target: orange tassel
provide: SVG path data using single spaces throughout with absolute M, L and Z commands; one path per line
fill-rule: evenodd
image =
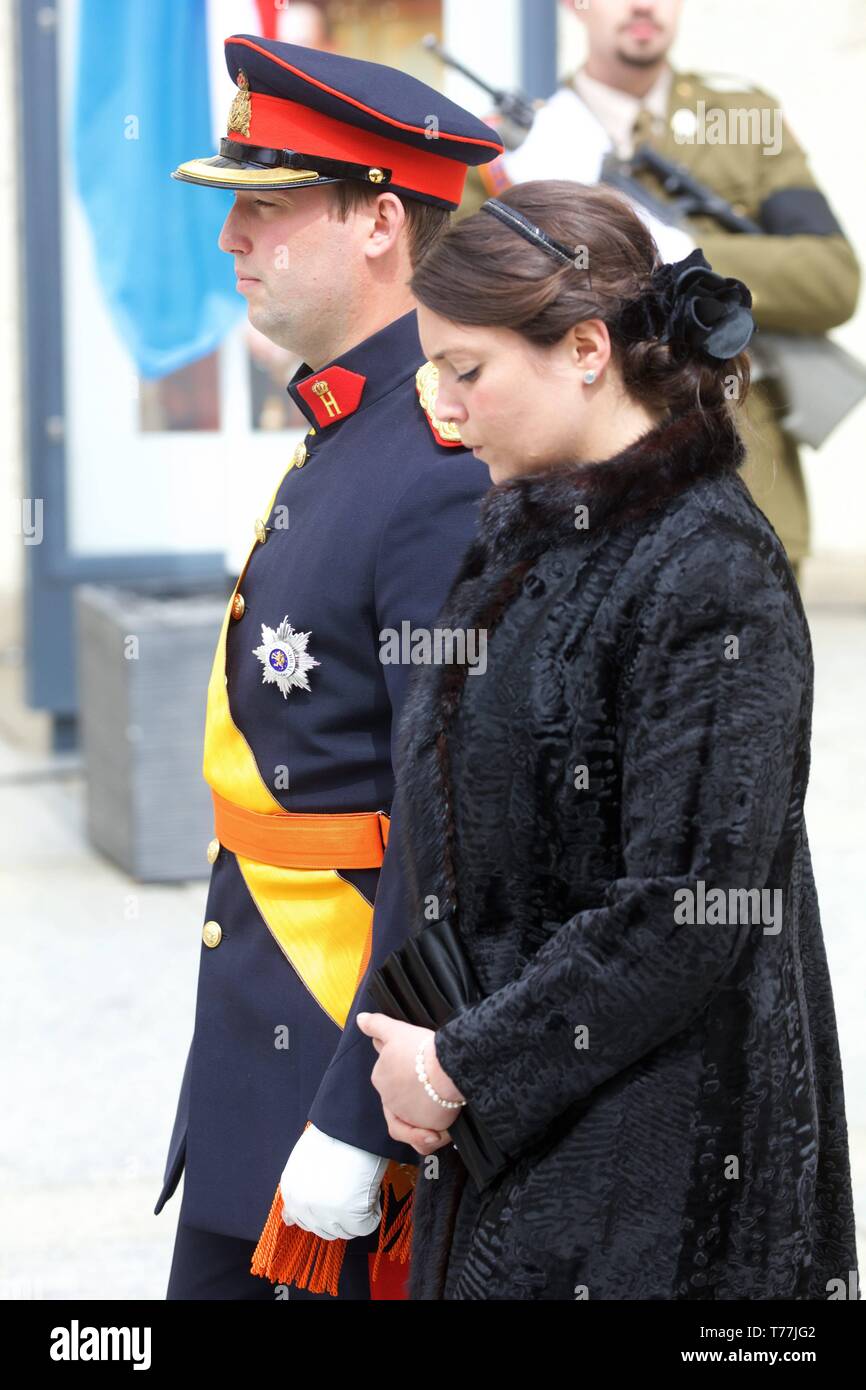
M 326 1240 L 297 1226 L 287 1226 L 282 1217 L 283 1197 L 278 1185 L 266 1222 L 252 1258 L 251 1273 L 277 1284 L 293 1284 L 314 1293 L 326 1293 L 336 1296 L 347 1243 L 345 1239 Z M 390 1193 L 398 1200 L 414 1188 L 417 1171 L 412 1165 L 401 1165 L 391 1160 L 383 1178 L 382 1215 L 379 1230 L 379 1240 L 371 1277 L 376 1281 L 382 1254 L 405 1265 L 411 1254 L 413 1193 L 404 1204 L 389 1228 L 388 1219 Z
M 379 1231 L 379 1241 L 371 1276 L 371 1281 L 376 1281 L 382 1256 L 390 1242 L 394 1242 L 388 1252 L 389 1261 L 399 1260 L 400 1264 L 405 1264 L 410 1257 L 413 1230 L 412 1211 L 415 1191 L 402 1206 L 390 1229 L 388 1225 L 389 1194 L 393 1191 L 397 1199 L 413 1188 L 417 1171 L 414 1167 L 407 1176 L 404 1167 L 392 1161 L 386 1171 L 383 1182 L 382 1216 Z

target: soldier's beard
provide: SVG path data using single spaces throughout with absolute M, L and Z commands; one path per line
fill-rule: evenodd
M 634 54 L 621 51 L 617 52 L 617 59 L 625 65 L 637 68 L 646 68 L 658 65 L 665 59 L 667 49 L 663 49 L 653 54 Z

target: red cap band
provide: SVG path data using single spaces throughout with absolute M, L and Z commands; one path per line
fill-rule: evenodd
M 238 143 L 290 150 L 392 169 L 392 184 L 458 204 L 462 199 L 467 171 L 466 164 L 431 153 L 420 151 L 328 116 L 293 101 L 253 92 L 249 95 L 251 109 L 249 136 L 242 137 L 229 131 L 230 138 Z

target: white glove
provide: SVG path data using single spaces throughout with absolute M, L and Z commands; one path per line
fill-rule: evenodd
M 389 1160 L 350 1145 L 326 1134 L 310 1125 L 303 1133 L 292 1150 L 279 1182 L 284 1203 L 283 1220 L 288 1225 L 296 1225 L 325 1239 L 350 1238 L 367 1235 L 376 1229 L 381 1218 L 380 1187 Z

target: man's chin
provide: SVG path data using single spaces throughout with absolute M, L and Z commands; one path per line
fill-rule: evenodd
M 275 319 L 267 313 L 257 312 L 253 306 L 248 307 L 248 321 L 252 327 L 276 346 L 293 353 L 297 351 L 287 340 L 293 336 L 287 328 L 286 323 L 282 320 Z
M 661 45 L 651 51 L 635 51 L 619 50 L 617 54 L 618 60 L 625 65 L 640 68 L 650 67 L 656 65 L 666 57 L 667 46 Z
M 266 337 L 271 337 L 269 330 L 275 326 L 272 317 L 255 306 L 251 303 L 248 303 L 248 319 L 252 326 L 254 327 Z

